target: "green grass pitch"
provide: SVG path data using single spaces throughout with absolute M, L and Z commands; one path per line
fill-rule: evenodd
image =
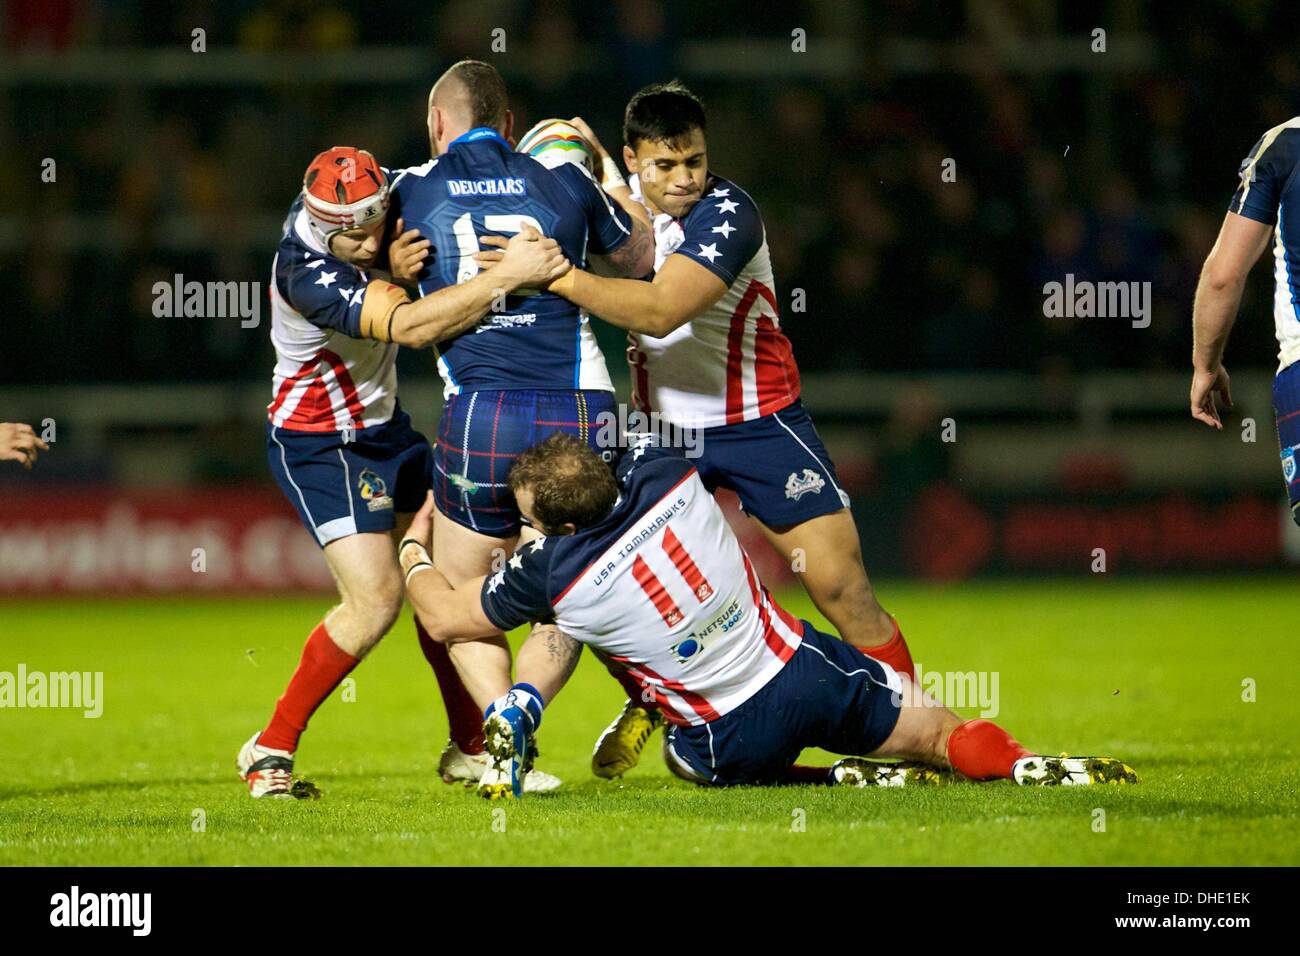
M 925 669 L 998 672 L 1000 721 L 1030 748 L 1122 756 L 1142 774 L 1139 787 L 1020 789 L 1008 783 L 878 791 L 802 788 L 706 790 L 678 781 L 663 766 L 656 737 L 641 765 L 623 781 L 601 782 L 588 772 L 592 742 L 621 704 L 621 692 L 589 655 L 547 714 L 540 739 L 543 767 L 567 780 L 561 793 L 493 804 L 439 782 L 432 768 L 447 735 L 439 697 L 406 616 L 355 674 L 355 702 L 334 695 L 319 711 L 298 753 L 298 770 L 324 791 L 319 801 L 251 801 L 232 768 L 235 751 L 263 723 L 328 599 L 7 602 L 0 605 L 0 671 L 103 671 L 105 712 L 96 720 L 68 710 L 0 709 L 0 865 L 347 865 L 652 864 L 1243 865 L 1300 863 L 1297 728 L 1300 694 L 1293 580 L 1238 578 L 1143 582 L 1116 580 L 931 586 L 886 582 L 880 589 Z M 814 613 L 801 593 L 782 597 L 801 616 Z

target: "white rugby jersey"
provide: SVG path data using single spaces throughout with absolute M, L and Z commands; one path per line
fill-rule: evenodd
M 502 570 L 485 581 L 481 596 L 484 612 L 495 625 L 505 631 L 531 621 L 552 621 L 570 636 L 605 653 L 651 694 L 667 720 L 678 725 L 699 725 L 719 718 L 748 700 L 780 671 L 802 642 L 803 625 L 776 603 L 759 579 L 717 504 L 703 485 L 691 463 L 677 454 L 642 443 L 628 452 L 618 467 L 621 494 L 609 517 L 571 536 L 546 537 L 521 547 Z
M 276 354 L 272 401 L 268 407 L 268 418 L 275 426 L 290 430 L 320 432 L 363 428 L 388 422 L 394 414 L 397 386 L 395 364 L 398 345 L 360 337 L 361 320 L 370 276 L 326 251 L 310 232 L 300 195 L 291 208 L 275 258 L 270 288 L 271 338 Z
M 707 428 L 747 421 L 775 412 L 793 403 L 800 394 L 799 372 L 788 340 L 781 330 L 775 284 L 762 220 L 753 200 L 732 182 L 710 174 L 703 197 L 681 220 L 664 213 L 654 217 L 657 272 L 670 255 L 684 254 L 719 276 L 729 287 L 720 300 L 706 311 L 662 338 L 629 333 L 628 359 L 633 381 L 633 401 L 641 411 L 653 411 L 672 424 L 692 428 Z M 639 200 L 639 182 L 634 175 L 630 186 Z
M 1279 371 L 1300 360 L 1300 185 L 1295 174 L 1300 161 L 1300 116 L 1270 130 L 1257 142 L 1241 165 L 1239 172 L 1241 182 L 1230 204 L 1229 211 L 1273 226 L 1273 246 L 1275 287 L 1273 308 L 1276 338 L 1279 346 Z

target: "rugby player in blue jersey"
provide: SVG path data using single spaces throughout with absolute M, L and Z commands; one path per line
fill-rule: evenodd
M 442 570 L 456 583 L 490 573 L 513 551 L 523 526 L 505 476 L 518 453 L 555 431 L 564 431 L 596 449 L 606 416 L 617 416 L 613 387 L 584 309 L 539 287 L 504 293 L 484 320 L 438 343 L 438 368 L 445 382 L 445 403 L 434 453 L 433 488 L 438 515 L 433 532 Z M 427 124 L 434 160 L 400 172 L 393 183 L 395 212 L 429 244 L 429 255 L 413 280 L 422 297 L 474 280 L 479 273 L 480 236 L 503 241 L 522 230 L 534 230 L 556 241 L 569 261 L 582 266 L 598 255 L 606 272 L 636 278 L 652 270 L 653 248 L 648 215 L 621 181 L 603 189 L 583 167 L 566 163 L 551 169 L 512 148 L 513 120 L 503 79 L 490 64 L 469 60 L 454 64 L 430 90 Z M 458 647 L 453 662 L 481 708 L 510 686 L 510 652 L 504 638 Z M 446 650 L 423 635 L 422 646 L 435 669 Z M 612 457 L 616 449 L 597 449 Z
M 1230 379 L 1222 360 L 1249 272 L 1266 247 L 1272 246 L 1275 285 L 1273 315 L 1280 360 L 1272 389 L 1282 471 L 1293 518 L 1300 525 L 1300 476 L 1296 462 L 1300 451 L 1300 300 L 1297 296 L 1297 264 L 1300 260 L 1300 183 L 1295 174 L 1300 165 L 1300 116 L 1266 131 L 1242 163 L 1239 172 L 1240 182 L 1226 214 L 1217 241 L 1205 261 L 1196 292 L 1194 308 L 1193 377 L 1190 394 L 1191 417 L 1217 429 L 1223 429 L 1215 396 L 1231 406 Z

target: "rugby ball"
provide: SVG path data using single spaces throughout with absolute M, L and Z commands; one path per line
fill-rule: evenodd
M 548 168 L 554 168 L 564 163 L 570 163 L 581 166 L 594 175 L 593 149 L 575 127 L 560 119 L 545 119 L 536 124 L 518 141 L 517 150 L 530 156 Z

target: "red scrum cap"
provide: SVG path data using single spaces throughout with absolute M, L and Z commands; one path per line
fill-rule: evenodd
M 312 230 L 326 248 L 331 235 L 338 231 L 367 226 L 385 216 L 389 202 L 388 186 L 383 172 L 371 153 L 351 147 L 334 147 L 317 155 L 306 170 L 303 187 L 304 204 Z

